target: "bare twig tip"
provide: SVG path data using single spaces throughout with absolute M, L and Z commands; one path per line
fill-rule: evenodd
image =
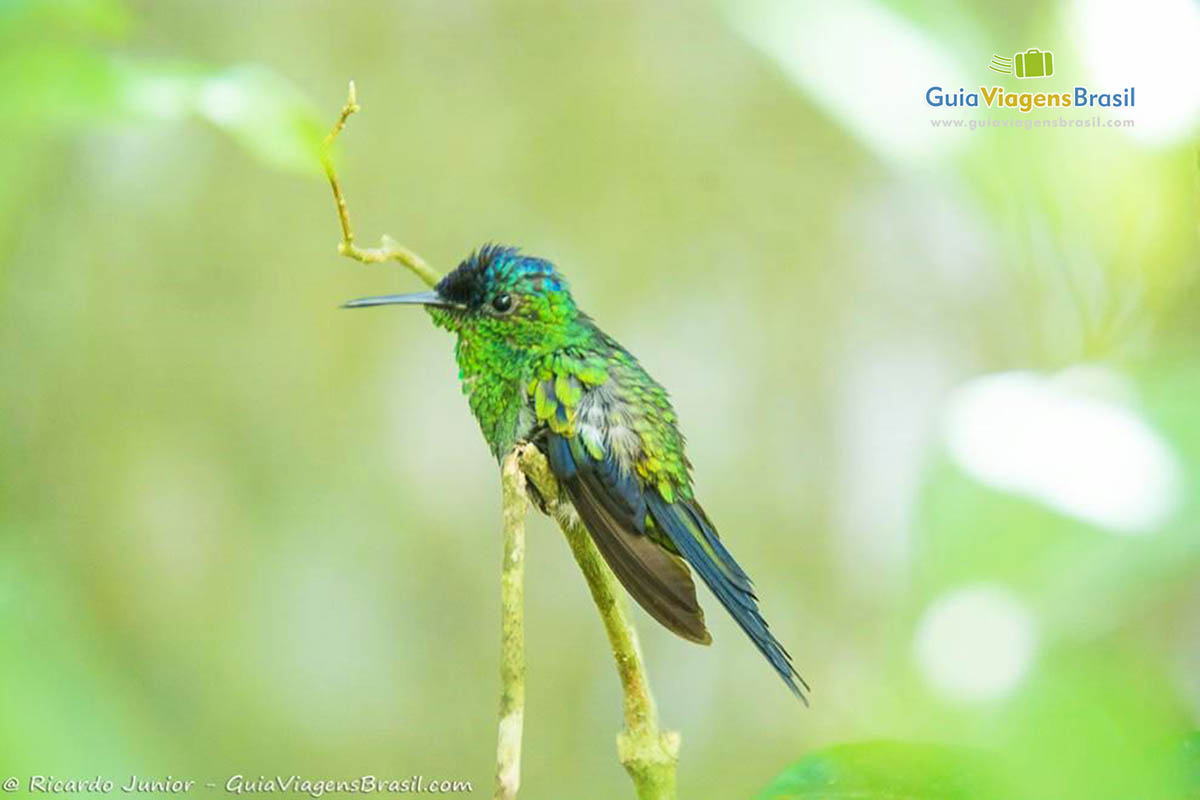
M 387 236 L 382 237 L 382 247 L 375 249 L 366 249 L 355 246 L 347 205 L 332 159 L 331 150 L 333 142 L 346 126 L 348 118 L 359 110 L 355 81 L 351 80 L 348 84 L 347 100 L 325 140 L 319 157 L 332 190 L 342 235 L 338 248 L 339 254 L 363 263 L 380 263 L 391 260 L 400 262 L 432 288 L 442 277 L 432 269 L 417 255 Z

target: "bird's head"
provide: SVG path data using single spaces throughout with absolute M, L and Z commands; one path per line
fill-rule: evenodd
M 355 308 L 396 304 L 422 305 L 428 309 L 436 324 L 458 334 L 461 340 L 486 340 L 525 350 L 553 349 L 561 344 L 567 330 L 579 313 L 564 280 L 550 261 L 522 254 L 515 248 L 487 244 L 463 261 L 430 291 L 417 293 L 364 298 L 347 302 L 344 307 Z

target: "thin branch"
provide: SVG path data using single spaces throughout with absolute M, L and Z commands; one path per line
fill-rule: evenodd
M 621 589 L 551 472 L 548 463 L 534 445 L 520 445 L 503 460 L 502 477 L 504 504 L 505 554 L 502 572 L 502 640 L 500 721 L 497 754 L 496 798 L 514 799 L 519 786 L 524 697 L 523 601 L 524 517 L 526 510 L 525 479 L 531 481 L 562 529 L 601 616 L 617 666 L 624 697 L 625 728 L 617 737 L 618 757 L 633 780 L 639 800 L 676 800 L 676 765 L 680 742 L 678 733 L 659 730 L 655 708 L 636 633 L 624 611 Z M 330 148 L 350 117 L 359 110 L 354 84 L 350 83 L 347 101 L 325 141 L 321 159 L 335 199 L 342 235 L 337 252 L 363 263 L 400 262 L 432 288 L 442 277 L 417 255 L 384 234 L 379 248 L 362 249 L 354 245 L 347 205 L 331 159 Z
M 348 91 L 348 98 L 330 132 L 325 139 L 321 151 L 321 161 L 333 193 L 343 236 L 338 245 L 338 253 L 363 263 L 380 263 L 393 260 L 402 264 L 415 274 L 427 285 L 433 287 L 442 276 L 414 252 L 400 245 L 389 236 L 383 235 L 379 248 L 362 248 L 355 245 L 346 201 L 332 161 L 331 151 L 333 143 L 346 126 L 347 119 L 362 108 L 357 103 L 355 83 L 350 81 Z
M 525 693 L 525 670 L 523 600 L 525 537 L 524 521 L 527 508 L 525 477 L 520 468 L 518 453 L 514 451 L 504 458 L 501 470 L 503 504 L 504 550 L 501 578 L 501 657 L 500 666 L 501 688 L 495 793 L 494 800 L 515 800 L 519 786 Z
M 545 502 L 546 509 L 558 522 L 587 583 L 603 622 L 616 663 L 624 697 L 625 730 L 620 733 L 617 740 L 619 758 L 634 782 L 639 800 L 674 800 L 676 796 L 676 769 L 680 740 L 676 732 L 659 730 L 654 702 L 635 630 L 625 613 L 620 587 L 553 475 L 544 456 L 533 445 L 524 445 L 517 450 L 523 471 Z

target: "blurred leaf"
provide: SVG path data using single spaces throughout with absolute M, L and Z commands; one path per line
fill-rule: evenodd
M 19 28 L 34 27 L 44 30 L 52 29 L 60 33 L 94 34 L 117 40 L 127 34 L 133 22 L 125 5 L 115 0 L 56 0 L 50 3 L 43 0 L 3 0 L 0 4 L 0 36 L 6 36 Z
M 111 60 L 107 57 L 83 48 L 49 45 L 36 41 L 14 43 L 0 50 L 0 73 L 9 76 L 20 76 L 5 81 L 0 90 L 0 101 L 14 113 L 6 114 L 10 130 L 20 133 L 32 133 L 50 128 L 75 127 L 116 113 L 120 91 L 120 80 Z
M 971 750 L 932 744 L 879 741 L 838 745 L 808 756 L 785 770 L 758 796 L 757 800 L 924 800 L 984 800 L 1001 797 L 995 775 L 980 753 Z
M 1186 793 L 1184 796 L 1191 799 L 1200 798 L 1200 732 L 1192 732 L 1184 738 L 1179 753 L 1181 772 Z
M 319 172 L 319 152 L 325 131 L 324 124 L 311 103 L 288 81 L 264 68 L 242 65 L 215 74 L 190 65 L 168 65 L 133 62 L 122 65 L 122 110 L 129 116 L 149 122 L 178 122 L 194 116 L 211 123 L 229 135 L 255 158 L 270 166 L 287 171 L 316 176 Z
M 307 174 L 318 174 L 318 156 L 324 132 L 323 124 L 315 109 L 294 86 L 273 73 L 257 67 L 238 67 L 209 78 L 200 85 L 196 99 L 196 111 L 203 117 L 227 132 L 245 148 L 264 162 L 281 169 Z
M 0 85 L 0 102 L 11 111 L 9 129 L 30 139 L 48 129 L 74 129 L 105 121 L 178 122 L 194 115 L 219 127 L 264 164 L 287 171 L 317 175 L 324 122 L 296 86 L 266 68 L 244 65 L 216 72 L 194 64 L 136 60 L 110 54 L 91 40 L 118 37 L 129 25 L 121 4 L 75 0 L 67 3 L 11 2 L 0 6 L 0 72 L 15 78 Z
M 1025 797 L 1038 796 L 1067 800 L 1173 799 L 1182 796 L 1178 759 L 1180 737 L 1189 729 L 1187 710 L 1171 684 L 1169 673 L 1141 651 L 1104 645 L 1074 648 L 1043 654 L 1039 668 L 1026 688 L 996 713 L 994 729 L 1000 740 L 1007 770 Z

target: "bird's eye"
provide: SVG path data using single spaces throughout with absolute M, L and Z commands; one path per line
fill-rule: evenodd
M 495 311 L 502 314 L 507 312 L 512 309 L 513 303 L 511 295 L 507 293 L 502 293 L 494 298 L 492 302 L 492 306 Z

